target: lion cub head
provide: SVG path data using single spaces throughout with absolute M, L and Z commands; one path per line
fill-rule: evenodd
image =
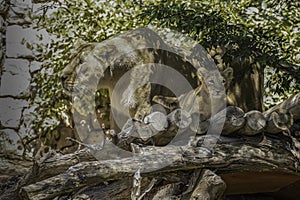
M 196 90 L 200 90 L 198 89 L 204 90 L 208 92 L 213 96 L 217 96 L 221 95 L 222 91 L 227 91 L 233 78 L 233 70 L 230 66 L 224 70 L 220 72 L 218 70 L 214 69 L 211 70 L 203 67 L 202 67 L 198 69 L 197 74 L 198 80 L 200 81 L 199 86 Z

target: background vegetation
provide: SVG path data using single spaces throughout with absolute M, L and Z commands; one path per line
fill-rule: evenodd
M 251 57 L 266 67 L 265 74 L 266 99 L 264 103 L 267 107 L 276 103 L 290 95 L 299 91 L 300 87 L 300 74 L 299 70 L 300 62 L 300 1 L 292 1 L 267 0 L 261 1 L 237 0 L 231 1 L 219 0 L 205 1 L 183 0 L 170 1 L 156 0 L 141 0 L 137 1 L 127 0 L 104 0 L 100 1 L 92 0 L 59 0 L 54 3 L 44 7 L 44 11 L 55 8 L 55 12 L 37 16 L 33 14 L 37 29 L 46 29 L 54 38 L 48 45 L 44 46 L 33 44 L 27 44 L 28 48 L 32 48 L 41 52 L 41 56 L 37 59 L 44 63 L 42 69 L 35 74 L 32 86 L 32 104 L 37 105 L 36 113 L 38 113 L 32 128 L 36 129 L 38 134 L 45 134 L 51 131 L 63 121 L 68 125 L 70 121 L 70 102 L 63 92 L 60 80 L 60 72 L 67 63 L 70 55 L 80 40 L 88 42 L 100 42 L 121 32 L 150 24 L 159 27 L 169 28 L 186 34 L 198 41 L 203 46 L 209 49 L 215 45 L 238 44 L 239 50 L 228 52 L 222 60 L 229 63 L 231 57 Z

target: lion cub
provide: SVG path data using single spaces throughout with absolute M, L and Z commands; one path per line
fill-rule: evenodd
M 200 84 L 197 88 L 179 96 L 180 97 L 167 97 L 159 95 L 153 97 L 153 102 L 157 103 L 163 106 L 171 111 L 179 107 L 185 110 L 191 114 L 196 112 L 201 113 L 205 120 L 210 119 L 211 115 L 216 113 L 220 111 L 226 104 L 226 92 L 233 78 L 233 70 L 230 66 L 220 73 L 218 70 L 209 70 L 203 67 L 198 69 L 197 76 L 200 82 Z

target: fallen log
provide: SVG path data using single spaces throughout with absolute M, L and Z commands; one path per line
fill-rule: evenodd
M 265 119 L 266 117 L 267 122 L 265 130 L 268 133 L 278 133 L 280 132 L 289 130 L 292 126 L 294 121 L 293 119 L 293 115 L 287 110 L 279 107 L 271 112 L 268 112 L 264 113 Z
M 266 125 L 266 120 L 263 114 L 259 111 L 254 110 L 246 113 L 245 116 L 246 121 L 245 125 L 240 131 L 241 134 L 252 136 L 250 135 L 255 135 L 259 133 L 263 132 L 264 129 Z
M 223 110 L 218 113 L 214 116 L 213 115 L 212 120 L 214 120 L 214 123 L 217 124 L 224 122 L 224 125 L 222 131 L 222 135 L 229 135 L 236 132 L 237 131 L 243 127 L 245 123 L 244 112 L 241 108 L 234 106 L 228 106 Z
M 18 192 L 17 194 L 18 188 L 18 182 L 24 174 L 28 173 L 30 170 L 31 165 L 32 167 L 32 161 L 24 160 L 22 156 L 20 156 L 13 154 L 16 152 L 10 152 L 8 151 L 4 153 L 1 152 L 0 155 L 0 199 L 3 200 L 18 199 Z
M 265 112 L 264 111 L 264 115 L 268 115 L 278 109 L 281 108 L 286 110 L 293 115 L 294 122 L 295 121 L 299 119 L 300 119 L 300 93 L 297 94 L 287 99 L 281 103 L 271 108 Z
M 168 126 L 168 122 L 167 117 L 164 113 L 160 112 L 153 112 L 144 118 L 144 123 L 146 124 L 150 124 L 152 128 L 158 131 L 162 131 L 166 129 Z
M 52 177 L 61 173 L 68 169 L 68 168 L 81 162 L 90 161 L 96 160 L 89 149 L 84 149 L 73 154 L 61 155 L 57 154 L 55 157 L 51 157 L 48 159 L 43 159 L 43 161 L 35 162 L 34 166 L 23 182 L 28 184 L 43 180 Z M 186 112 L 181 112 L 181 110 L 177 109 L 167 116 L 160 113 L 153 113 L 148 116 L 147 123 L 144 128 L 146 130 L 154 130 L 153 127 L 158 127 L 156 131 L 161 130 L 168 124 L 172 125 L 173 129 L 168 129 L 170 133 L 174 134 L 178 130 L 178 126 L 182 126 L 182 128 L 186 128 L 189 124 L 191 125 L 196 122 L 193 118 L 192 114 L 191 119 Z M 240 108 L 232 106 L 228 106 L 225 110 L 221 112 L 216 114 L 214 120 L 220 121 L 220 117 L 225 117 L 225 121 L 224 128 L 222 133 L 224 135 L 233 133 L 238 130 L 243 126 L 245 122 L 244 113 Z M 253 111 L 246 114 L 247 123 L 244 127 L 248 126 L 249 130 L 245 129 L 239 132 L 250 135 L 258 132 L 257 130 L 261 131 L 261 129 L 253 129 L 260 125 L 258 120 L 261 116 L 261 113 L 257 111 Z M 278 129 L 278 124 L 272 124 L 278 115 L 283 115 L 283 120 L 289 119 L 287 113 L 282 109 L 278 109 L 267 115 L 267 132 L 274 133 L 282 129 Z M 163 138 L 161 134 L 156 135 L 157 140 Z M 158 116 L 160 120 L 153 120 L 154 116 Z M 104 152 L 100 156 L 102 159 L 106 151 L 102 151 Z M 152 129 L 147 129 L 148 125 L 152 126 Z M 131 139 L 129 143 L 127 140 L 129 147 L 132 140 Z M 200 128 L 205 129 L 205 125 Z M 203 122 L 207 122 L 206 127 L 209 125 L 207 121 Z M 256 119 L 258 121 L 253 121 L 252 119 Z M 223 112 L 226 111 L 226 116 Z M 133 120 L 132 122 L 131 127 L 133 124 Z M 123 128 L 126 129 L 126 126 Z
M 175 196 L 176 196 L 176 194 L 180 189 L 180 183 L 178 182 L 179 183 L 174 183 L 165 185 L 158 188 L 154 195 L 150 198 L 147 198 L 147 200 L 149 199 L 153 200 L 170 199 Z
M 177 146 L 169 145 L 165 147 L 141 147 L 141 153 L 132 157 L 113 160 L 82 162 L 71 167 L 66 171 L 53 177 L 22 187 L 20 193 L 23 199 L 47 199 L 76 190 L 99 183 L 107 181 L 120 180 L 129 176 L 133 176 L 139 169 L 142 176 L 158 176 L 162 173 L 201 168 L 218 169 L 218 172 L 223 173 L 236 171 L 240 172 L 245 171 L 272 171 L 283 172 L 291 174 L 297 174 L 297 159 L 290 151 L 288 145 L 281 141 L 280 137 L 276 138 L 270 137 L 268 139 L 272 144 L 259 149 L 261 141 L 257 137 L 226 138 L 220 137 L 218 142 L 212 151 L 206 148 L 195 146 Z M 199 137 L 199 144 L 208 136 Z
M 130 144 L 133 143 L 138 143 L 145 144 L 149 143 L 149 141 L 157 131 L 155 130 L 151 124 L 145 124 L 139 121 L 135 121 L 132 119 L 128 119 L 128 120 L 123 127 L 120 133 L 117 134 L 117 143 L 116 141 L 117 146 L 125 150 L 130 150 Z
M 159 187 L 155 189 L 153 195 L 146 196 L 146 200 L 176 199 L 197 199 L 201 200 L 208 199 L 220 199 L 225 191 L 226 186 L 225 182 L 221 178 L 221 177 L 211 171 L 207 169 L 197 169 L 191 175 L 190 180 L 188 183 L 188 189 L 182 193 L 181 195 L 179 191 L 182 191 L 183 185 L 183 181 L 172 183 Z
M 121 132 L 117 134 L 117 146 L 126 150 L 130 150 L 130 144 L 133 143 L 148 144 L 159 146 L 163 146 L 169 144 L 172 140 L 177 134 L 179 129 L 186 129 L 191 124 L 192 120 L 191 116 L 185 111 L 181 109 L 177 109 L 169 113 L 171 114 L 166 115 L 160 112 L 154 112 L 149 115 L 145 117 L 143 122 L 137 121 L 132 120 L 134 119 L 129 119 L 123 127 Z
M 191 115 L 185 111 L 181 109 L 177 109 L 166 115 L 160 112 L 155 112 L 145 117 L 144 122 L 135 121 L 131 119 L 128 120 L 118 135 L 118 141 L 117 146 L 118 146 L 129 151 L 131 143 L 152 144 L 159 146 L 163 146 L 169 144 L 176 135 L 182 130 L 189 128 L 193 132 L 198 134 L 202 134 L 206 133 L 211 123 L 213 122 L 215 126 L 222 126 L 223 130 L 221 134 L 228 135 L 242 128 L 245 124 L 244 113 L 240 108 L 234 106 L 230 106 L 218 113 L 209 120 L 203 120 L 203 116 L 202 113 L 192 113 Z
M 211 171 L 206 169 L 204 169 L 199 178 L 198 184 L 196 186 L 190 198 L 189 199 L 205 200 L 206 199 L 221 199 L 222 196 L 226 188 L 226 186 L 225 182 L 221 179 L 222 178 Z
M 55 154 L 51 152 L 50 152 L 44 156 L 41 160 L 36 160 L 33 164 L 33 166 L 22 182 L 28 184 L 40 181 L 45 179 L 56 175 L 62 173 L 68 169 L 68 168 L 81 162 L 91 161 L 95 161 L 96 159 L 92 154 L 90 150 L 86 148 L 83 149 L 75 152 L 71 154 L 67 154 L 63 155 L 56 153 Z

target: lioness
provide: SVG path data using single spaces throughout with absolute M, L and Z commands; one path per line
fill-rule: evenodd
M 95 108 L 94 101 L 92 93 L 99 88 L 108 88 L 111 95 L 118 81 L 124 74 L 130 70 L 130 79 L 128 84 L 124 86 L 124 90 L 116 93 L 111 102 L 116 101 L 121 101 L 122 109 L 117 107 L 111 107 L 121 115 L 127 115 L 118 110 L 129 109 L 132 116 L 135 120 L 142 120 L 145 116 L 151 112 L 151 98 L 158 95 L 169 96 L 175 95 L 169 91 L 162 87 L 157 85 L 151 85 L 150 81 L 150 77 L 154 74 L 155 70 L 163 65 L 169 66 L 179 72 L 190 84 L 192 88 L 196 88 L 196 95 L 201 96 L 201 100 L 203 111 L 207 112 L 209 94 L 207 89 L 204 93 L 203 87 L 204 81 L 212 95 L 218 96 L 219 91 L 223 88 L 227 77 L 222 78 L 216 70 L 212 70 L 214 63 L 212 59 L 206 54 L 201 53 L 201 59 L 197 59 L 196 51 L 191 51 L 176 49 L 166 44 L 152 29 L 140 28 L 135 30 L 127 32 L 115 38 L 99 43 L 88 43 L 80 46 L 77 53 L 71 59 L 69 63 L 62 72 L 62 84 L 68 94 L 73 94 L 74 100 L 73 106 L 81 115 L 87 115 L 93 112 Z M 175 84 L 177 83 L 173 76 L 165 77 L 158 77 L 155 79 L 162 79 L 169 84 Z M 183 88 L 180 92 L 183 95 L 191 91 Z M 113 123 L 113 119 L 111 119 L 113 129 L 118 130 L 120 129 Z M 230 74 L 230 68 L 225 74 Z M 180 98 L 184 99 L 184 95 Z

